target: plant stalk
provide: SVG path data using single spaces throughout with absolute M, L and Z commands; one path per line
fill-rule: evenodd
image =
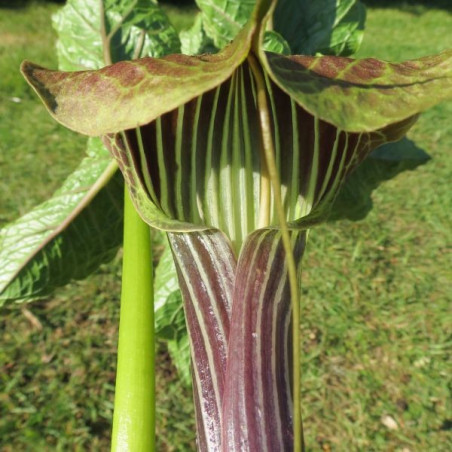
M 124 212 L 124 246 L 119 336 L 113 428 L 111 450 L 116 452 L 155 451 L 155 383 L 154 370 L 155 354 L 153 288 L 153 276 L 151 242 L 149 226 L 141 219 L 134 207 L 126 188 Z
M 287 265 L 292 303 L 292 309 L 293 371 L 293 406 L 294 452 L 300 452 L 304 451 L 304 438 L 300 403 L 301 395 L 301 387 L 300 334 L 299 330 L 300 326 L 300 313 L 297 268 L 293 253 L 290 235 L 282 203 L 280 188 L 281 184 L 275 160 L 275 154 L 273 140 L 271 130 L 271 123 L 268 104 L 266 94 L 265 81 L 254 56 L 250 53 L 248 60 L 256 81 L 257 89 L 257 100 L 259 111 L 262 138 L 262 142 L 266 165 L 273 189 L 274 202 L 280 225 L 282 240 L 286 254 L 286 261 Z

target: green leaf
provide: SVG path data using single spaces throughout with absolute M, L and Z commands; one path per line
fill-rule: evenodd
M 416 144 L 407 138 L 403 138 L 402 140 L 381 146 L 372 152 L 369 156 L 346 180 L 344 184 L 341 188 L 333 205 L 331 214 L 327 220 L 334 221 L 345 219 L 356 221 L 363 219 L 369 212 L 373 205 L 371 196 L 373 191 L 385 181 L 394 178 L 400 173 L 409 170 L 414 170 L 419 166 L 425 164 L 430 158 L 427 153 L 415 145 Z
M 122 191 L 123 181 L 100 140 L 89 141 L 87 157 L 53 197 L 20 219 L 4 228 L 0 233 L 0 301 L 27 301 L 50 294 L 55 288 L 65 284 L 72 279 L 82 279 L 103 263 L 112 258 L 122 241 Z M 60 68 L 68 70 L 104 67 L 106 51 L 112 61 L 150 55 L 158 56 L 179 50 L 179 41 L 164 12 L 155 5 L 143 0 L 133 2 L 112 0 L 71 0 L 52 18 L 59 37 L 57 45 Z M 17 249 L 17 242 L 22 246 Z
M 294 54 L 307 55 L 313 55 L 317 53 L 341 55 L 349 55 L 357 51 L 362 39 L 365 19 L 365 8 L 358 0 L 318 0 L 314 1 L 306 0 L 279 0 L 275 10 L 273 22 L 275 30 L 282 34 L 289 44 Z
M 440 54 L 400 63 L 389 63 L 374 59 L 353 59 L 331 56 L 316 57 L 304 56 L 294 56 L 288 57 L 270 53 L 265 55 L 261 51 L 261 61 L 274 82 L 300 105 L 313 115 L 343 130 L 353 132 L 371 132 L 404 120 L 442 101 L 452 97 L 452 51 L 447 51 Z
M 366 11 L 364 5 L 357 1 L 345 16 L 332 30 L 328 44 L 318 48 L 317 52 L 326 55 L 340 55 L 347 56 L 355 54 L 359 49 L 363 40 L 366 15 Z
M 165 237 L 163 244 L 165 247 L 155 271 L 154 297 L 155 317 L 156 333 L 159 338 L 166 341 L 169 353 L 173 363 L 176 367 L 180 377 L 187 386 L 191 386 L 190 345 L 185 320 L 182 297 L 179 286 L 176 269 L 171 250 Z
M 250 18 L 252 14 L 256 1 L 254 0 L 195 0 L 202 13 L 202 17 L 203 27 L 207 36 L 211 39 L 217 48 L 222 49 L 237 36 L 240 31 Z
M 0 231 L 0 304 L 9 301 L 29 301 L 49 295 L 56 288 L 65 284 L 73 279 L 82 279 L 91 273 L 101 264 L 110 260 L 115 254 L 122 241 L 122 223 L 123 207 L 122 203 L 123 181 L 117 168 L 99 139 L 90 139 L 88 146 L 88 155 L 52 197 Z
M 362 41 L 365 19 L 365 8 L 358 0 L 318 0 L 314 2 L 309 0 L 279 0 L 276 6 L 273 23 L 274 32 L 280 35 L 286 44 L 278 46 L 276 51 L 268 47 L 264 39 L 264 49 L 286 54 L 286 50 L 290 48 L 294 54 L 302 54 L 313 55 L 317 53 L 340 55 L 351 55 L 357 51 Z M 207 0 L 196 0 L 201 12 L 200 26 L 202 21 L 202 28 L 206 35 L 212 39 L 214 44 L 218 48 L 222 48 L 235 38 L 239 31 L 251 17 L 256 1 L 252 0 L 245 1 Z M 190 52 L 194 54 L 200 52 Z
M 101 13 L 98 5 L 103 3 L 95 0 L 69 0 L 66 5 L 53 15 L 52 20 L 54 28 L 59 36 L 56 45 L 60 70 L 65 70 L 69 71 L 91 69 L 97 69 L 105 65 L 104 59 L 102 38 L 101 31 Z
M 166 342 L 171 359 L 179 374 L 179 376 L 188 387 L 191 383 L 190 361 L 190 348 L 183 307 L 182 295 L 179 289 L 177 279 L 177 275 L 169 247 L 167 247 L 168 252 L 165 251 L 159 261 L 156 271 L 156 277 L 155 281 L 161 283 L 165 281 L 163 285 L 155 293 L 155 324 L 157 337 Z M 170 288 L 175 288 L 170 292 Z
M 148 56 L 160 57 L 166 54 L 178 52 L 181 48 L 176 32 L 169 22 L 167 17 L 163 10 L 156 5 L 147 0 L 69 0 L 65 6 L 53 16 L 53 25 L 58 34 L 57 49 L 60 70 L 69 70 L 98 69 L 109 63 Z
M 291 51 L 290 47 L 286 40 L 278 33 L 274 31 L 265 31 L 264 38 L 262 44 L 263 49 L 267 52 L 271 52 L 286 55 L 290 55 Z
M 249 26 L 245 27 L 237 40 L 223 51 L 215 55 L 197 56 L 172 55 L 159 59 L 145 58 L 134 61 L 125 61 L 96 71 L 68 72 L 50 71 L 28 62 L 23 63 L 21 69 L 24 76 L 40 97 L 53 117 L 67 127 L 86 135 L 95 136 L 132 128 L 148 123 L 165 113 L 217 86 L 230 77 L 234 71 L 245 59 L 251 46 L 251 40 L 256 24 L 250 21 Z
M 183 305 L 180 290 L 176 290 L 167 296 L 163 304 L 155 309 L 156 320 L 156 333 L 159 338 L 169 342 L 178 342 L 183 336 L 187 334 L 185 323 L 185 319 L 183 311 Z
M 181 43 L 181 53 L 188 55 L 197 55 L 205 53 L 215 53 L 219 50 L 214 45 L 212 40 L 207 35 L 204 29 L 202 16 L 198 14 L 192 27 L 188 30 L 181 31 L 179 35 Z
M 187 331 L 185 334 L 179 336 L 177 340 L 168 341 L 167 345 L 172 361 L 176 368 L 178 372 L 181 379 L 187 387 L 192 386 L 191 361 L 190 348 L 190 344 Z
M 183 315 L 183 310 L 176 270 L 173 260 L 171 250 L 166 240 L 166 244 L 155 271 L 154 288 L 154 306 L 155 314 L 156 334 L 161 338 L 167 340 L 176 340 L 185 329 L 185 323 Z M 179 314 L 182 313 L 182 321 Z

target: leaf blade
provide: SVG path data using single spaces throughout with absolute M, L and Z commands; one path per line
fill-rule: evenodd
M 279 0 L 274 13 L 274 24 L 275 30 L 280 32 L 287 40 L 294 54 L 303 55 L 314 55 L 318 53 L 340 55 L 349 55 L 355 52 L 361 42 L 365 19 L 365 7 L 357 0 L 339 0 L 334 2 L 327 0 L 318 0 L 314 2 L 307 0 Z M 292 12 L 287 14 L 288 9 Z
M 260 52 L 261 61 L 274 82 L 313 115 L 333 124 L 343 130 L 351 132 L 371 132 L 404 120 L 442 101 L 452 97 L 452 51 L 447 51 L 440 54 L 396 64 L 373 59 L 354 60 L 347 58 L 328 56 L 319 57 L 299 56 L 286 57 L 281 55 Z
M 21 301 L 29 301 L 49 295 L 55 288 L 66 284 L 69 280 L 84 278 L 102 263 L 109 261 L 114 255 L 122 242 L 122 202 L 123 181 L 100 140 L 91 140 L 88 147 L 89 154 L 51 199 L 38 206 L 29 213 L 18 220 L 4 227 L 0 232 L 0 302 Z M 109 220 L 106 227 L 101 224 L 105 219 Z M 98 219 L 101 213 L 102 222 Z
M 197 5 L 201 11 L 203 26 L 206 33 L 212 40 L 214 44 L 217 48 L 222 48 L 235 38 L 245 24 L 251 17 L 256 2 L 255 0 L 239 1 L 203 0 L 196 0 Z
M 22 63 L 21 69 L 22 73 L 41 99 L 53 117 L 68 128 L 87 135 L 96 136 L 133 128 L 150 122 L 163 114 L 176 108 L 226 80 L 246 57 L 256 25 L 252 20 L 242 31 L 239 38 L 221 52 L 214 55 L 196 56 L 172 55 L 158 59 L 149 58 L 133 61 L 123 61 L 96 71 L 84 71 L 71 73 L 50 71 L 28 62 Z
M 58 32 L 57 49 L 60 70 L 71 71 L 93 69 L 98 69 L 106 65 L 105 54 L 113 62 L 148 56 L 158 57 L 166 54 L 178 52 L 181 47 L 176 33 L 163 10 L 153 3 L 142 0 L 128 2 L 113 0 L 70 0 L 52 18 L 54 29 Z

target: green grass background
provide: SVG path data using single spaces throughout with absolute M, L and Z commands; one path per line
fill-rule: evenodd
M 383 184 L 373 195 L 374 208 L 364 221 L 331 223 L 312 231 L 303 274 L 302 338 L 303 409 L 308 451 L 449 452 L 452 448 L 452 417 L 450 399 L 451 298 L 452 192 L 450 182 L 452 171 L 452 105 L 449 101 L 425 113 L 408 136 L 433 157 L 429 163 Z M 119 303 L 120 255 L 85 281 L 76 282 L 58 291 L 53 297 L 30 305 L 6 307 L 0 317 L 0 451 L 57 450 L 108 450 L 113 400 Z M 26 58 L 50 67 L 58 65 L 53 49 L 55 36 L 50 26 L 50 16 L 59 6 L 53 3 L 33 2 L 0 2 L 0 225 L 22 215 L 53 192 L 83 156 L 85 139 L 57 125 L 47 114 L 18 73 L 19 63 Z M 430 54 L 452 47 L 452 9 L 446 1 L 416 2 L 372 2 L 369 9 L 365 39 L 359 55 L 398 61 Z M 190 388 L 182 387 L 163 343 L 158 344 L 157 427 L 158 451 L 194 451 L 194 423 Z M 172 6 L 169 11 L 181 27 L 192 19 Z

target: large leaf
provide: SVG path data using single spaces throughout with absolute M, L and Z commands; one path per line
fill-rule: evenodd
M 317 48 L 317 52 L 320 53 L 330 55 L 340 55 L 347 56 L 355 54 L 359 49 L 363 40 L 366 15 L 366 11 L 365 6 L 360 2 L 358 0 L 345 16 L 333 29 L 328 43 L 323 44 Z
M 331 56 L 316 57 L 304 56 L 286 56 L 269 53 L 265 55 L 261 51 L 261 61 L 273 81 L 299 104 L 312 114 L 344 130 L 352 132 L 371 132 L 406 119 L 452 96 L 452 51 L 447 51 L 440 54 L 396 64 L 373 59 L 355 59 Z
M 274 30 L 282 35 L 288 43 L 293 53 L 313 55 L 318 52 L 325 54 L 349 55 L 357 51 L 362 40 L 365 18 L 365 8 L 358 0 L 318 0 L 314 2 L 309 0 L 279 0 L 275 12 L 273 24 Z M 198 27 L 202 24 L 202 30 L 193 29 L 191 36 L 198 36 L 195 40 L 199 41 L 203 33 L 209 37 L 217 48 L 221 49 L 236 37 L 238 33 L 251 16 L 256 0 L 243 1 L 239 0 L 232 1 L 220 0 L 195 0 L 202 12 Z
M 159 56 L 180 51 L 180 44 L 176 32 L 169 22 L 163 10 L 148 0 L 69 0 L 65 6 L 53 16 L 53 24 L 58 34 L 57 48 L 60 70 L 98 69 L 109 63 L 148 56 Z
M 357 51 L 362 40 L 365 18 L 365 8 L 358 0 L 279 0 L 276 7 L 274 17 L 274 29 L 282 34 L 288 42 L 294 54 L 313 55 L 317 53 L 341 55 L 351 55 Z
M 122 215 L 123 181 L 120 174 L 113 175 L 117 168 L 100 141 L 96 139 L 88 143 L 88 156 L 52 198 L 12 224 L 5 227 L 0 233 L 0 255 L 1 259 L 0 282 L 0 300 L 30 300 L 50 294 L 53 289 L 75 279 L 83 278 L 93 271 L 102 263 L 113 257 L 122 240 Z M 54 17 L 54 24 L 59 36 L 57 44 L 60 69 L 100 68 L 107 62 L 142 56 L 158 56 L 179 50 L 179 43 L 176 33 L 161 10 L 155 5 L 143 0 L 133 2 L 112 0 L 70 0 Z
M 115 254 L 122 241 L 122 215 L 123 181 L 109 155 L 99 139 L 90 139 L 88 147 L 88 155 L 74 173 L 70 175 L 59 190 L 49 199 L 18 220 L 4 227 L 0 232 L 0 303 L 7 301 L 27 301 L 48 295 L 57 287 L 64 285 L 72 279 L 80 279 L 86 277 L 102 263 L 111 259 Z
M 55 119 L 67 127 L 84 134 L 95 136 L 132 128 L 148 123 L 165 113 L 172 110 L 220 84 L 231 76 L 236 68 L 244 61 L 250 49 L 255 23 L 251 21 L 249 26 L 243 29 L 239 39 L 219 54 L 202 56 L 171 55 L 160 59 L 146 58 L 134 61 L 124 61 L 97 71 L 67 72 L 50 71 L 28 62 L 23 63 L 21 69 L 25 77 L 35 90 Z
M 282 35 L 277 32 L 273 31 L 266 31 L 263 38 L 262 45 L 263 49 L 267 52 L 279 53 L 280 54 L 289 55 L 292 53 L 289 45 L 286 40 L 282 36 Z
M 99 135 L 129 129 L 146 124 L 221 84 L 229 78 L 249 54 L 252 38 L 257 44 L 256 28 L 263 37 L 266 21 L 261 18 L 267 2 L 260 2 L 252 18 L 232 44 L 218 54 L 201 56 L 172 55 L 161 59 L 146 58 L 132 62 L 123 62 L 95 71 L 64 73 L 46 70 L 30 63 L 24 63 L 22 69 L 25 76 L 55 118 L 67 127 L 88 135 Z M 369 132 L 406 119 L 452 95 L 452 51 L 403 63 L 393 64 L 373 59 L 356 60 L 331 56 L 318 57 L 302 56 L 286 56 L 265 52 L 258 47 L 260 61 L 264 69 L 278 86 L 310 113 L 346 131 Z

